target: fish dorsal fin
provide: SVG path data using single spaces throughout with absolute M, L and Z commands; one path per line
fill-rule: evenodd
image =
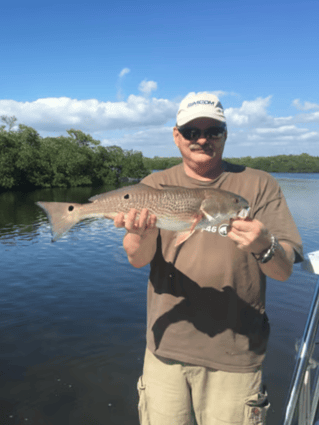
M 161 188 L 165 189 L 166 190 L 172 190 L 181 189 L 185 189 L 185 187 L 177 186 L 170 185 L 160 184 Z
M 140 190 L 153 189 L 148 186 L 142 183 L 132 185 L 124 186 L 120 188 L 99 194 L 96 195 L 89 198 L 88 200 L 91 202 L 93 202 L 100 199 L 100 200 L 108 196 L 108 193 L 112 193 L 110 192 L 116 193 L 116 192 L 120 194 L 121 193 L 128 192 L 129 194 L 132 190 L 135 191 Z

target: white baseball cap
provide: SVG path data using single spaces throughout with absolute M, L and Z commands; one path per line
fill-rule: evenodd
M 200 92 L 198 93 L 192 93 L 186 96 L 182 101 L 179 108 L 177 115 L 177 121 L 176 119 L 177 126 L 182 126 L 192 120 L 199 118 L 210 118 L 226 123 L 226 121 L 223 108 L 217 96 L 213 94 L 206 92 Z

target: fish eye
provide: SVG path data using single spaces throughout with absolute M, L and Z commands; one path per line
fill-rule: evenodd
M 72 212 L 74 209 L 74 205 L 73 207 L 72 205 L 68 207 L 68 211 Z
M 129 194 L 126 194 L 124 197 L 124 199 L 129 199 Z

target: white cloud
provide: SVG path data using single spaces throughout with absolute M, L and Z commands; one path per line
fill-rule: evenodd
M 122 78 L 123 77 L 130 72 L 130 69 L 128 68 L 123 68 L 119 74 L 119 78 Z
M 123 78 L 126 74 L 130 73 L 130 69 L 128 68 L 123 68 L 119 74 L 118 76 L 117 89 L 117 99 L 119 100 L 123 100 L 124 97 L 122 89 L 122 82 Z
M 219 98 L 219 99 L 225 96 L 230 95 L 237 95 L 233 92 L 229 93 L 231 92 L 219 91 L 212 91 L 214 92 L 210 92 L 215 95 Z
M 267 107 L 269 106 L 270 102 L 272 96 L 269 96 L 265 98 L 260 97 L 255 100 L 251 101 L 244 101 L 240 108 L 229 108 L 225 109 L 225 115 L 229 126 L 240 126 L 238 127 L 260 124 L 269 122 L 269 117 L 267 113 Z
M 227 118 L 229 133 L 225 149 L 225 157 L 256 156 L 265 156 L 283 154 L 299 154 L 303 152 L 307 152 L 313 155 L 319 155 L 319 133 L 314 126 L 319 123 L 319 112 L 304 112 L 306 113 L 287 116 L 275 117 L 269 114 L 268 110 L 272 97 L 270 96 L 264 98 L 260 98 L 250 101 L 244 101 L 239 108 L 229 108 L 224 111 Z
M 81 100 L 64 97 L 39 99 L 31 102 L 20 102 L 13 100 L 0 100 L 0 115 L 16 116 L 19 123 L 33 127 L 44 136 L 52 132 L 61 134 L 72 127 L 89 133 L 104 144 L 116 144 L 126 149 L 140 150 L 147 156 L 157 155 L 161 156 L 178 155 L 178 151 L 173 142 L 172 128 L 167 125 L 173 125 L 178 108 L 179 102 L 168 99 L 147 96 L 158 87 L 155 81 L 144 81 L 138 86 L 143 95 L 131 95 L 125 100 L 102 102 L 96 99 Z M 225 151 L 227 156 L 239 156 L 280 153 L 280 146 L 283 153 L 290 153 L 301 150 L 314 154 L 315 149 L 319 156 L 319 111 L 305 109 L 308 103 L 304 101 L 302 112 L 285 116 L 273 116 L 268 112 L 273 98 L 269 96 L 264 98 L 260 97 L 253 100 L 246 100 L 238 107 L 232 107 L 225 109 L 228 127 L 228 138 Z M 219 97 L 226 92 L 218 92 Z M 272 151 L 275 146 L 277 151 Z M 263 153 L 258 153 L 263 149 Z
M 294 135 L 302 133 L 308 130 L 304 128 L 299 128 L 294 125 L 287 125 L 285 126 L 269 128 L 257 128 L 255 129 L 256 133 L 267 135 L 271 134 L 280 135 L 289 133 Z
M 295 99 L 292 103 L 297 109 L 306 111 L 312 109 L 319 109 L 319 104 L 313 103 L 306 101 L 305 101 L 303 105 L 301 104 L 300 99 Z
M 267 128 L 268 127 L 261 127 L 251 128 L 245 132 L 239 131 L 234 131 L 230 133 L 228 143 L 240 144 L 244 143 L 248 140 L 251 141 L 255 141 L 259 145 L 264 144 L 269 145 L 276 144 L 290 140 L 295 143 L 299 143 L 303 140 L 310 140 L 319 141 L 319 132 L 315 131 L 309 131 L 309 129 L 304 127 L 302 128 L 298 127 L 295 125 L 289 125 L 287 126 L 275 127 L 271 126 Z
M 20 102 L 12 100 L 0 100 L 0 115 L 6 115 L 10 116 L 15 115 L 18 119 L 18 123 L 22 123 L 34 127 L 39 131 L 64 131 L 72 127 L 76 127 L 81 130 L 90 132 L 120 129 L 142 126 L 150 126 L 163 125 L 176 116 L 178 104 L 166 99 L 160 99 L 154 98 L 150 99 L 140 96 L 130 95 L 126 101 L 110 102 L 102 102 L 95 99 L 83 100 L 72 99 L 64 97 L 60 98 L 47 98 L 41 99 L 31 102 Z
M 313 112 L 300 114 L 295 117 L 295 122 L 302 123 L 315 123 L 319 124 L 319 111 L 317 112 Z
M 319 140 L 319 132 L 309 132 L 307 133 L 306 133 L 300 136 L 301 141 L 302 140 L 306 140 L 311 139 Z
M 139 90 L 145 95 L 147 96 L 148 95 L 153 91 L 157 90 L 157 83 L 153 81 L 148 81 L 144 80 L 140 83 L 139 88 Z
M 143 154 L 148 157 L 152 157 L 156 155 L 163 156 L 180 156 L 180 153 L 173 140 L 172 131 L 173 133 L 173 127 L 156 126 L 151 128 L 138 131 L 134 133 L 126 133 L 120 137 L 108 138 L 101 141 L 103 145 L 118 145 L 125 149 L 132 150 L 130 149 L 143 151 Z
M 295 122 L 295 117 L 291 116 L 286 116 L 288 117 L 275 117 L 273 118 L 273 122 L 274 126 L 280 127 L 281 126 L 286 124 L 287 125 L 293 122 Z
M 213 94 L 219 98 L 220 98 L 227 95 L 235 95 L 235 93 L 231 93 L 219 90 L 220 91 L 214 91 L 196 92 L 189 92 L 185 97 L 185 98 L 191 96 L 196 95 L 194 94 L 207 93 Z

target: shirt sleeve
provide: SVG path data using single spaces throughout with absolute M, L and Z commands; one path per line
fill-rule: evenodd
M 278 238 L 279 241 L 285 242 L 291 245 L 295 252 L 295 263 L 303 262 L 303 252 L 302 241 L 298 230 L 281 189 L 275 179 L 271 178 L 264 187 L 262 191 L 263 195 L 254 207 L 255 212 L 253 217 L 262 222 L 269 231 Z

